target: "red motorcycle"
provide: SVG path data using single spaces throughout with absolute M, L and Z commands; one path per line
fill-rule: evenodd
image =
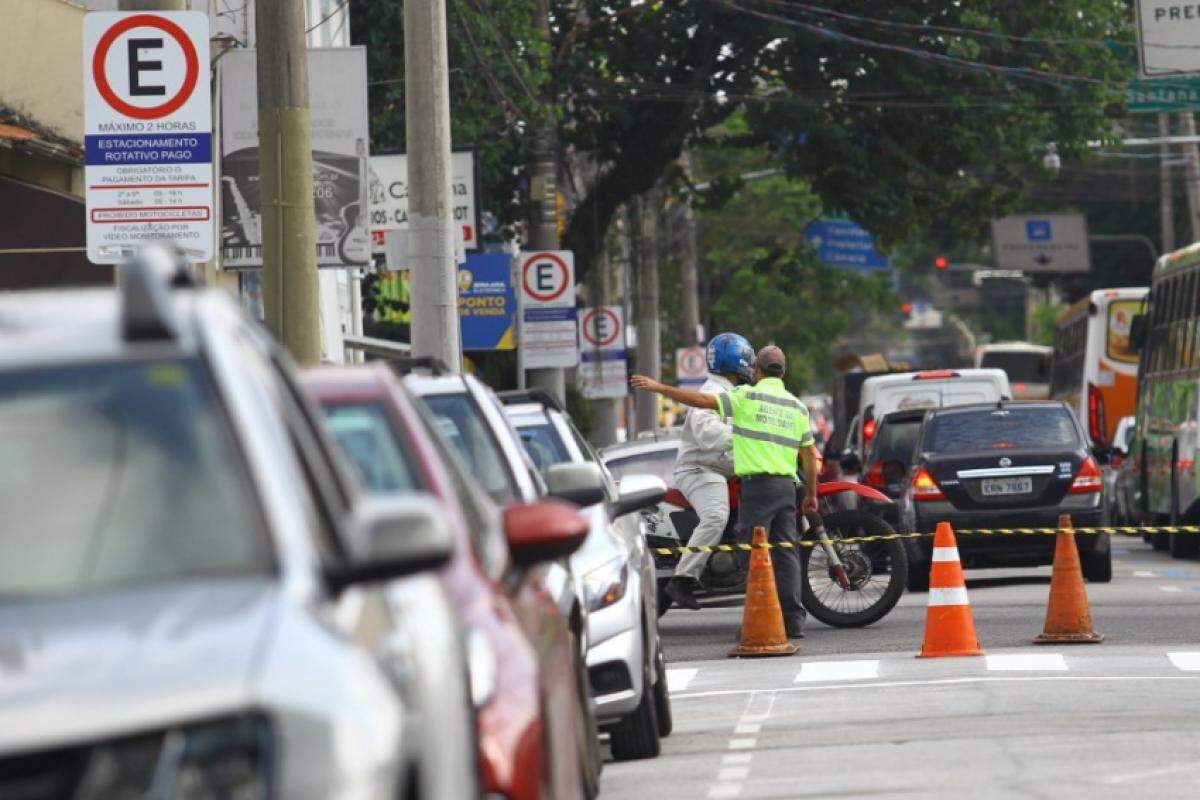
M 862 542 L 846 540 L 895 534 L 894 528 L 882 518 L 864 510 L 843 507 L 840 501 L 847 492 L 883 505 L 893 501 L 871 487 L 849 482 L 827 482 L 818 485 L 819 513 L 806 515 L 797 510 L 802 549 L 802 604 L 811 615 L 827 625 L 844 628 L 861 627 L 878 621 L 896 605 L 906 585 L 908 565 L 905 549 L 899 540 Z M 675 548 L 687 541 L 700 519 L 680 490 L 670 489 L 656 511 L 647 512 L 647 542 L 651 548 Z M 711 553 L 696 596 L 744 595 L 749 561 L 746 551 Z M 676 551 L 668 555 L 654 551 L 660 616 L 672 605 L 664 589 L 681 557 Z M 731 514 L 719 544 L 734 545 L 742 543 L 736 532 L 740 486 L 736 478 L 729 483 Z

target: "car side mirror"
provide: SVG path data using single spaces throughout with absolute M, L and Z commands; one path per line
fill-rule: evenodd
M 504 530 L 511 554 L 515 563 L 523 567 L 567 557 L 582 545 L 589 531 L 588 521 L 573 504 L 562 500 L 552 499 L 529 504 L 512 504 L 504 510 Z
M 362 498 L 353 508 L 345 563 L 330 570 L 329 578 L 338 590 L 356 584 L 385 581 L 440 567 L 448 561 L 453 551 L 453 539 L 445 520 L 445 511 L 437 500 L 427 495 L 375 496 Z
M 1129 339 L 1132 350 L 1141 351 L 1145 344 L 1147 327 L 1145 314 L 1137 314 L 1130 321 Z
M 863 465 L 859 456 L 851 451 L 843 454 L 839 462 L 842 470 L 847 473 L 861 473 Z
M 545 470 L 544 477 L 548 489 L 548 493 L 551 497 L 573 503 L 582 508 L 603 502 L 606 498 L 603 476 L 599 466 L 590 463 L 561 463 L 552 465 Z
M 665 498 L 668 486 L 659 478 L 651 475 L 631 475 L 622 478 L 618 485 L 618 500 L 610 506 L 610 518 L 615 519 L 621 516 L 655 506 Z

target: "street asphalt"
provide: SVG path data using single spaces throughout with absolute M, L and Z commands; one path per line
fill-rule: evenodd
M 1114 540 L 1114 581 L 1087 585 L 1096 630 L 1107 636 L 1099 645 L 1033 647 L 1031 640 L 1042 630 L 1050 569 L 967 571 L 968 589 L 977 630 L 986 657 L 916 660 L 923 633 L 926 594 L 906 594 L 897 608 L 876 625 L 860 630 L 834 630 L 812 621 L 797 656 L 761 660 L 728 660 L 741 607 L 712 607 L 699 612 L 672 610 L 660 621 L 668 657 L 675 726 L 658 759 L 605 765 L 601 797 L 662 800 L 869 797 L 1124 798 L 1151 793 L 1160 798 L 1200 797 L 1200 572 L 1200 562 L 1174 560 L 1135 539 Z

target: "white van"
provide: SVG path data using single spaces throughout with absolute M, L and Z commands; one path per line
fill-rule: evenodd
M 869 378 L 863 383 L 855 429 L 851 432 L 853 451 L 861 461 L 865 457 L 866 449 L 875 432 L 879 419 L 895 411 L 963 405 L 1012 399 L 1012 391 L 1007 374 L 1001 369 L 991 368 L 954 370 L 938 370 L 881 375 Z

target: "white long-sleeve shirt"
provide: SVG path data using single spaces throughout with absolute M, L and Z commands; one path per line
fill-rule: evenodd
M 686 414 L 675 466 L 676 472 L 704 469 L 729 477 L 734 474 L 732 452 L 732 427 L 729 421 L 721 417 L 715 410 L 692 408 Z M 721 375 L 709 374 L 708 379 L 700 389 L 701 393 L 717 395 L 730 391 L 735 386 Z

